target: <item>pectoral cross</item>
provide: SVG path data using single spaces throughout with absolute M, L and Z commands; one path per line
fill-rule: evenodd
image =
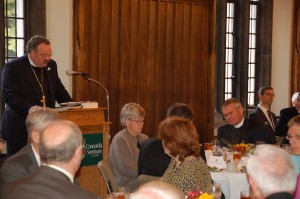
M 46 100 L 45 95 L 43 95 L 41 101 L 43 103 L 43 107 L 46 108 Z

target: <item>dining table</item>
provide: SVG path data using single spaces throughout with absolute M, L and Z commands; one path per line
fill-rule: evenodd
M 240 172 L 236 172 L 220 171 L 214 172 L 210 172 L 212 178 L 214 182 L 220 184 L 221 190 L 225 197 L 225 199 L 240 199 L 240 192 L 243 191 L 248 191 L 249 189 L 249 185 L 247 179 L 246 173 Z

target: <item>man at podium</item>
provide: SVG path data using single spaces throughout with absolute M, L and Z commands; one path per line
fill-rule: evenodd
M 59 103 L 72 101 L 70 96 L 58 76 L 57 65 L 55 61 L 51 59 L 52 53 L 50 41 L 46 38 L 37 34 L 29 40 L 26 47 L 27 53 L 20 57 L 12 60 L 6 63 L 3 68 L 1 85 L 3 94 L 3 100 L 6 105 L 3 115 L 2 122 L 1 137 L 7 141 L 7 155 L 10 156 L 14 154 L 27 144 L 27 133 L 25 125 L 25 120 L 29 112 L 39 106 L 54 108 L 56 100 Z

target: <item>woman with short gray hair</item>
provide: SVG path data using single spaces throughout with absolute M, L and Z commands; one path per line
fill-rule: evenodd
M 112 169 L 115 175 L 116 181 L 119 186 L 128 186 L 131 192 L 135 191 L 138 185 L 138 174 L 137 169 L 138 157 L 140 145 L 143 141 L 148 139 L 148 136 L 142 133 L 144 122 L 145 116 L 145 112 L 143 108 L 139 104 L 135 103 L 129 103 L 124 105 L 121 111 L 120 116 L 120 121 L 121 125 L 124 129 L 117 133 L 114 137 L 111 144 L 109 151 L 109 161 L 112 166 Z

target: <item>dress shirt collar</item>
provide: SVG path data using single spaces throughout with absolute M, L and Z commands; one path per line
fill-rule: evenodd
M 52 164 L 48 164 L 42 163 L 42 165 L 50 167 L 63 173 L 69 178 L 72 183 L 74 183 L 74 176 L 72 174 L 65 170 L 59 167 Z
M 243 125 L 245 118 L 243 118 L 243 120 L 238 124 L 233 127 L 238 128 L 239 128 Z
M 266 116 L 268 116 L 268 112 L 266 111 L 271 110 L 264 107 L 259 104 L 258 107 L 263 111 Z
M 38 153 L 37 153 L 31 143 L 31 147 L 33 151 L 35 158 L 40 168 L 41 164 L 40 157 Z

